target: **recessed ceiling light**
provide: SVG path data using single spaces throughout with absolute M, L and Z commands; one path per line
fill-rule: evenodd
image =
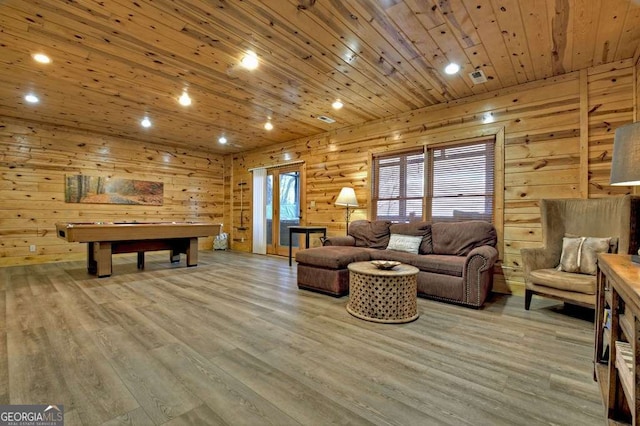
M 227 141 L 226 137 L 222 136 L 218 139 L 218 142 L 221 144 L 226 144 L 227 142 Z
M 332 103 L 332 107 L 337 110 L 342 108 L 343 107 L 343 103 L 338 99 Z
M 450 75 L 455 74 L 460 70 L 460 66 L 458 64 L 454 63 L 450 63 L 444 68 L 445 73 L 450 74 Z
M 273 124 L 269 121 L 265 123 L 264 128 L 269 131 L 273 129 Z
M 185 91 L 183 91 L 183 92 L 179 99 L 179 103 L 183 106 L 187 106 L 191 105 L 192 101 L 187 92 Z
M 145 128 L 147 128 L 151 127 L 152 124 L 150 119 L 146 116 L 141 120 L 140 124 Z
M 39 98 L 34 94 L 30 93 L 26 95 L 25 95 L 24 99 L 29 103 L 37 103 L 39 102 Z
M 251 70 L 255 70 L 258 66 L 258 57 L 256 53 L 252 51 L 248 51 L 243 57 L 241 60 L 241 65 L 245 68 Z
M 46 54 L 40 53 L 35 53 L 37 54 L 33 54 L 32 56 L 34 60 L 40 63 L 47 64 L 51 62 L 51 60 Z

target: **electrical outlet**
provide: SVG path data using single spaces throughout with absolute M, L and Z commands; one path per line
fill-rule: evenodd
M 32 252 L 36 252 L 36 246 L 37 245 L 33 244 L 29 246 L 29 251 Z
M 310 208 L 315 208 L 316 206 L 316 202 L 315 200 L 311 200 L 310 203 Z

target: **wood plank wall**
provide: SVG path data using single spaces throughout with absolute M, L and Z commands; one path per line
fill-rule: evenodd
M 636 85 L 633 61 L 628 60 L 608 64 L 564 75 L 418 110 L 369 123 L 232 156 L 230 163 L 230 189 L 239 181 L 251 182 L 250 168 L 274 165 L 301 160 L 306 163 L 306 224 L 327 226 L 329 235 L 344 235 L 344 209 L 333 206 L 341 186 L 353 186 L 362 207 L 353 214 L 352 219 L 368 218 L 370 187 L 370 160 L 372 153 L 404 149 L 409 147 L 470 138 L 504 132 L 504 227 L 499 229 L 501 258 L 496 285 L 498 292 L 521 292 L 523 288 L 520 248 L 541 245 L 539 200 L 543 198 L 582 197 L 605 197 L 632 192 L 630 187 L 610 187 L 608 183 L 614 131 L 616 127 L 633 121 Z M 244 223 L 250 229 L 242 232 L 237 230 L 240 212 L 240 197 L 235 190 L 229 197 L 231 217 L 225 217 L 225 223 L 229 223 L 233 250 L 251 251 L 251 198 L 244 193 Z M 483 114 L 492 112 L 495 120 L 492 124 L 482 124 Z
M 219 223 L 223 221 L 224 157 L 181 149 L 170 148 L 139 141 L 117 138 L 38 123 L 0 117 L 0 198 L 2 206 L 0 210 L 0 266 L 15 265 L 84 258 L 87 244 L 71 243 L 56 237 L 55 222 L 126 221 L 205 221 Z M 64 192 L 65 175 L 79 174 L 164 182 L 164 202 L 162 206 L 143 206 L 65 203 Z M 204 238 L 200 240 L 200 249 L 212 249 L 212 238 Z M 36 252 L 29 252 L 30 245 L 36 245 Z
M 541 198 L 574 197 L 603 197 L 632 192 L 633 188 L 608 186 L 608 179 L 614 130 L 619 126 L 633 121 L 638 107 L 638 71 L 632 60 L 598 66 L 586 70 L 390 117 L 385 119 L 241 154 L 217 156 L 14 119 L 0 118 L 0 192 L 3 208 L 0 212 L 0 266 L 72 259 L 84 257 L 84 245 L 68 243 L 55 237 L 54 224 L 59 221 L 160 220 L 208 220 L 224 223 L 224 230 L 231 233 L 231 248 L 251 252 L 251 168 L 304 160 L 306 167 L 306 223 L 327 226 L 330 235 L 344 235 L 344 210 L 333 205 L 341 186 L 354 186 L 362 208 L 354 212 L 353 219 L 369 217 L 370 159 L 373 153 L 486 135 L 504 134 L 504 226 L 499 229 L 502 264 L 496 286 L 501 291 L 520 291 L 523 283 L 519 249 L 537 245 L 541 242 L 538 202 Z M 160 207 L 93 205 L 64 204 L 64 175 L 81 174 L 163 181 L 165 188 L 165 204 Z M 244 195 L 244 231 L 237 231 L 240 221 L 239 182 L 248 182 Z M 493 112 L 495 123 L 482 124 L 484 112 Z M 211 248 L 211 239 L 201 240 L 201 248 Z M 28 252 L 31 244 L 36 245 L 36 253 Z

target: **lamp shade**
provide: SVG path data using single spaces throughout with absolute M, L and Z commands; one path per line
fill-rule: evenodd
M 612 160 L 610 184 L 620 186 L 629 186 L 640 185 L 640 121 L 632 124 L 627 125 L 617 128 L 614 139 L 613 158 Z
M 358 205 L 354 189 L 349 187 L 343 187 L 340 192 L 336 200 L 335 205 L 342 206 L 352 207 Z

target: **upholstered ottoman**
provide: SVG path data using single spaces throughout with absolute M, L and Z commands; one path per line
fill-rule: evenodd
M 361 247 L 343 246 L 330 246 L 313 248 L 299 251 L 296 255 L 297 269 L 297 283 L 299 288 L 323 293 L 339 297 L 349 293 L 349 272 L 347 268 L 350 263 L 370 260 L 369 249 Z

